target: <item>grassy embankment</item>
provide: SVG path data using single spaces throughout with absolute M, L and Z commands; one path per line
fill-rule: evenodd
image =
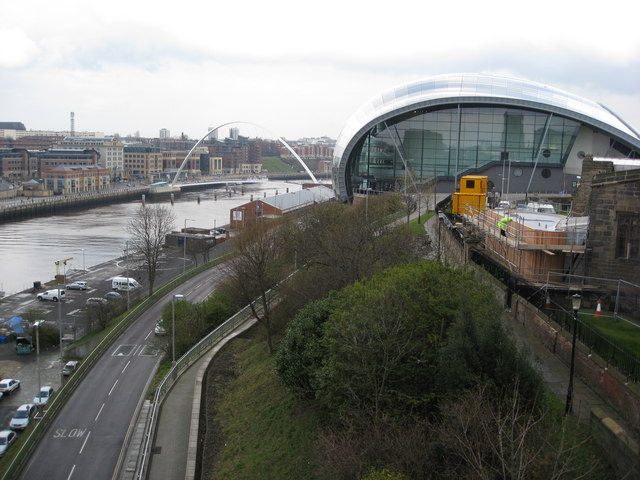
M 277 377 L 274 370 L 274 357 L 269 355 L 259 327 L 254 327 L 248 336 L 236 338 L 230 346 L 236 359 L 235 367 L 236 377 L 226 391 L 217 407 L 223 431 L 224 449 L 220 454 L 215 470 L 215 478 L 236 479 L 257 479 L 293 478 L 300 480 L 325 480 L 315 473 L 318 460 L 314 443 L 321 425 L 321 419 L 313 409 L 307 409 L 291 395 Z
M 262 168 L 268 172 L 272 173 L 279 172 L 289 173 L 290 172 L 296 172 L 296 169 L 289 164 L 284 162 L 281 158 L 262 158 Z

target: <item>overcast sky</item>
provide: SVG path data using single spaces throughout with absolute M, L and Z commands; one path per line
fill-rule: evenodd
M 312 2 L 296 0 L 244 0 L 162 2 L 143 0 L 57 0 L 23 0 L 3 3 L 0 18 L 0 121 L 21 121 L 31 130 L 68 130 L 70 113 L 75 111 L 75 130 L 125 134 L 137 133 L 154 138 L 162 127 L 170 130 L 172 136 L 183 134 L 199 139 L 209 128 L 233 121 L 252 121 L 287 139 L 320 136 L 337 137 L 349 116 L 363 103 L 380 91 L 427 76 L 448 73 L 497 73 L 534 80 L 602 103 L 640 131 L 640 30 L 633 26 L 640 8 L 627 0 L 614 0 L 593 4 L 571 0 L 502 1 L 348 0 Z M 240 125 L 241 134 L 269 136 L 269 132 L 248 131 Z

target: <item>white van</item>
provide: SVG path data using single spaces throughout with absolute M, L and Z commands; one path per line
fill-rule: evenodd
M 114 277 L 112 280 L 112 290 L 121 291 L 132 290 L 141 286 L 136 280 L 132 278 L 122 277 Z

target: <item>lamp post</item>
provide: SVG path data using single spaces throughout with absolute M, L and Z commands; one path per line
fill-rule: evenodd
M 129 248 L 128 246 L 129 240 L 125 241 L 125 256 L 127 284 L 127 311 L 129 311 L 130 307 L 130 288 L 129 284 L 131 283 L 129 280 Z
M 42 401 L 41 393 L 41 383 L 40 362 L 39 339 L 39 328 L 43 321 L 44 320 L 40 320 L 33 323 L 36 330 L 36 345 L 37 363 L 38 385 L 38 391 L 39 403 L 43 402 Z
M 581 306 L 581 296 L 575 293 L 572 297 L 572 308 L 574 313 L 573 324 L 572 345 L 568 388 L 567 393 L 565 411 L 565 415 L 572 413 L 573 393 L 573 380 L 574 372 L 575 354 L 576 340 L 578 316 L 578 312 Z
M 187 221 L 196 221 L 193 219 L 189 219 L 185 218 L 184 224 L 184 228 L 183 232 L 184 236 L 183 249 L 183 275 L 185 274 L 186 268 L 186 250 L 187 238 L 186 227 Z
M 180 294 L 174 294 L 172 300 L 172 365 L 175 364 L 175 301 L 178 300 L 184 299 L 184 295 Z

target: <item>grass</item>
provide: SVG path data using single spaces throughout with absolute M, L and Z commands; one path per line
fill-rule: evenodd
M 409 224 L 410 230 L 413 235 L 425 234 L 424 223 L 434 215 L 435 215 L 435 212 L 429 212 L 420 216 L 420 223 L 418 223 L 418 219 L 416 218 L 410 221 Z
M 614 343 L 640 359 L 640 326 L 633 324 L 622 319 L 617 321 L 613 321 L 613 314 L 609 312 L 603 312 L 603 317 L 596 317 L 590 310 L 588 315 L 581 311 L 580 319 L 597 330 L 604 336 Z
M 288 173 L 297 171 L 292 166 L 286 163 L 279 158 L 262 158 L 262 168 L 267 171 L 271 173 L 278 172 L 283 172 Z
M 218 406 L 219 418 L 224 434 L 225 447 L 219 455 L 215 470 L 215 478 L 236 479 L 254 479 L 294 478 L 298 480 L 322 480 L 315 472 L 318 460 L 314 442 L 320 427 L 320 419 L 316 412 L 301 407 L 301 403 L 287 391 L 274 372 L 274 357 L 268 354 L 259 329 L 253 328 L 249 338 L 237 338 L 230 346 L 236 359 L 236 369 L 239 375 L 233 380 Z

